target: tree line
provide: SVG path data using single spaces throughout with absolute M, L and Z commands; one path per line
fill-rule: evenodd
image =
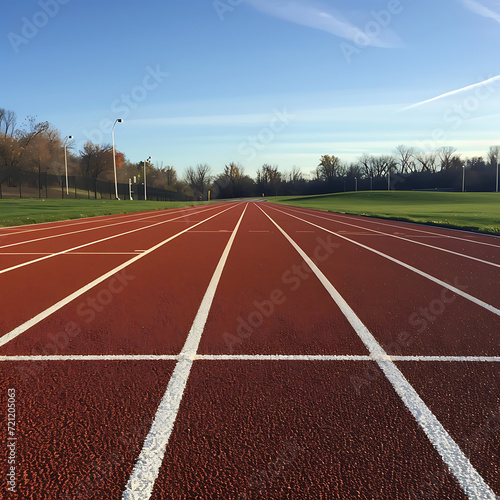
M 454 147 L 443 147 L 430 151 L 421 151 L 405 145 L 398 145 L 391 154 L 376 155 L 363 154 L 355 161 L 348 164 L 335 155 L 323 155 L 307 175 L 296 167 L 282 172 L 278 165 L 263 164 L 254 178 L 245 173 L 244 167 L 235 161 L 223 166 L 221 173 L 214 173 L 209 165 L 201 163 L 186 169 L 180 176 L 175 167 L 159 163 L 153 164 L 149 160 L 133 163 L 120 151 L 115 151 L 118 182 L 128 183 L 130 179 L 139 184 L 143 183 L 144 168 L 146 172 L 148 187 L 155 187 L 185 194 L 200 199 L 213 198 L 231 198 L 261 196 L 317 194 L 345 191 L 376 189 L 436 189 L 461 190 L 465 173 L 467 191 L 494 191 L 500 151 L 500 146 L 491 146 L 484 157 L 463 158 Z M 78 152 L 73 139 L 62 137 L 60 132 L 48 122 L 39 122 L 35 116 L 29 116 L 19 125 L 15 112 L 0 108 L 0 190 L 2 185 L 15 186 L 26 172 L 40 180 L 43 174 L 51 174 L 63 179 L 65 172 L 65 157 L 70 175 L 79 176 L 94 184 L 99 180 L 114 180 L 112 145 L 108 144 L 96 144 L 88 140 Z

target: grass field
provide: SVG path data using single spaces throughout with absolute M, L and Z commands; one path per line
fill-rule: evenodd
M 491 234 L 500 235 L 500 194 L 492 193 L 442 193 L 432 192 L 372 191 L 374 192 L 342 193 L 317 196 L 268 198 L 270 201 L 303 208 L 314 208 L 333 212 L 386 218 L 482 232 Z M 106 215 L 191 206 L 208 202 L 172 202 L 96 200 L 50 199 L 46 200 L 32 199 L 2 199 L 0 203 L 0 226 L 11 226 Z
M 500 235 L 500 194 L 492 193 L 453 193 L 431 192 L 409 192 L 395 191 L 391 192 L 371 191 L 372 192 L 342 193 L 317 196 L 295 197 L 279 197 L 269 199 L 275 202 L 302 208 L 314 208 L 333 212 L 369 216 L 421 223 L 482 232 L 491 234 Z
M 48 199 L 44 200 L 36 199 L 1 199 L 0 204 L 0 226 L 12 226 L 81 218 L 86 217 L 138 212 L 142 211 L 184 207 L 198 205 L 204 202 L 169 202 L 100 200 Z

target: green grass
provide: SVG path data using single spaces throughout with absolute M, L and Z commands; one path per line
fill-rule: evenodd
M 313 208 L 335 212 L 369 216 L 415 222 L 500 235 L 500 194 L 492 193 L 451 193 L 429 192 L 390 192 L 375 191 L 371 192 L 345 193 L 319 196 L 267 198 L 272 201 L 303 208 Z M 137 212 L 199 205 L 208 202 L 171 202 L 98 200 L 50 199 L 45 200 L 33 199 L 2 199 L 0 203 L 0 226 L 11 226 L 106 215 Z
M 0 199 L 0 227 L 23 225 L 96 216 L 138 212 L 149 210 L 157 210 L 193 206 L 208 202 L 171 202 L 96 200 L 48 199 L 44 200 L 36 199 Z
M 376 217 L 434 225 L 445 227 L 475 231 L 496 235 L 500 235 L 500 194 L 492 193 L 453 193 L 431 192 L 409 192 L 397 191 L 391 192 L 371 191 L 370 192 L 342 193 L 317 196 L 295 197 L 278 197 L 269 199 L 275 202 L 298 207 L 319 209 L 333 212 Z

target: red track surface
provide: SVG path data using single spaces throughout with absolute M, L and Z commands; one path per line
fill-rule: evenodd
M 7 422 L 8 391 L 15 388 L 15 455 L 10 455 L 7 424 L 3 425 L 0 498 L 44 499 L 195 498 L 254 499 L 438 499 L 493 498 L 500 493 L 499 317 L 500 299 L 500 239 L 449 230 L 256 203 L 106 217 L 0 230 L 0 271 L 2 314 L 0 318 L 0 389 L 3 403 L 2 422 Z M 447 456 L 417 415 L 423 408 L 435 417 L 456 447 Z M 463 478 L 451 465 L 459 456 L 471 462 L 466 474 L 478 478 L 485 489 L 480 497 L 468 491 Z M 394 362 L 372 355 L 351 314 L 355 314 Z M 386 371 L 387 363 L 399 370 L 418 396 L 404 400 Z M 15 492 L 8 491 L 9 456 L 15 459 Z M 332 298 L 332 285 L 353 311 L 347 314 Z M 312 270 L 281 231 L 285 232 L 315 264 Z M 149 483 L 150 493 L 133 496 L 138 484 Z M 171 425 L 167 438 L 155 431 L 155 417 L 161 431 Z M 159 468 L 140 465 L 154 456 Z M 154 453 L 146 452 L 151 437 Z

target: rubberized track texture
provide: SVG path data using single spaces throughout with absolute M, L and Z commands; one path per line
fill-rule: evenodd
M 28 227 L 0 228 L 0 389 L 2 396 L 2 438 L 0 499 L 235 499 L 498 499 L 500 494 L 500 372 L 500 238 L 477 234 L 282 206 L 256 201 L 42 224 Z

